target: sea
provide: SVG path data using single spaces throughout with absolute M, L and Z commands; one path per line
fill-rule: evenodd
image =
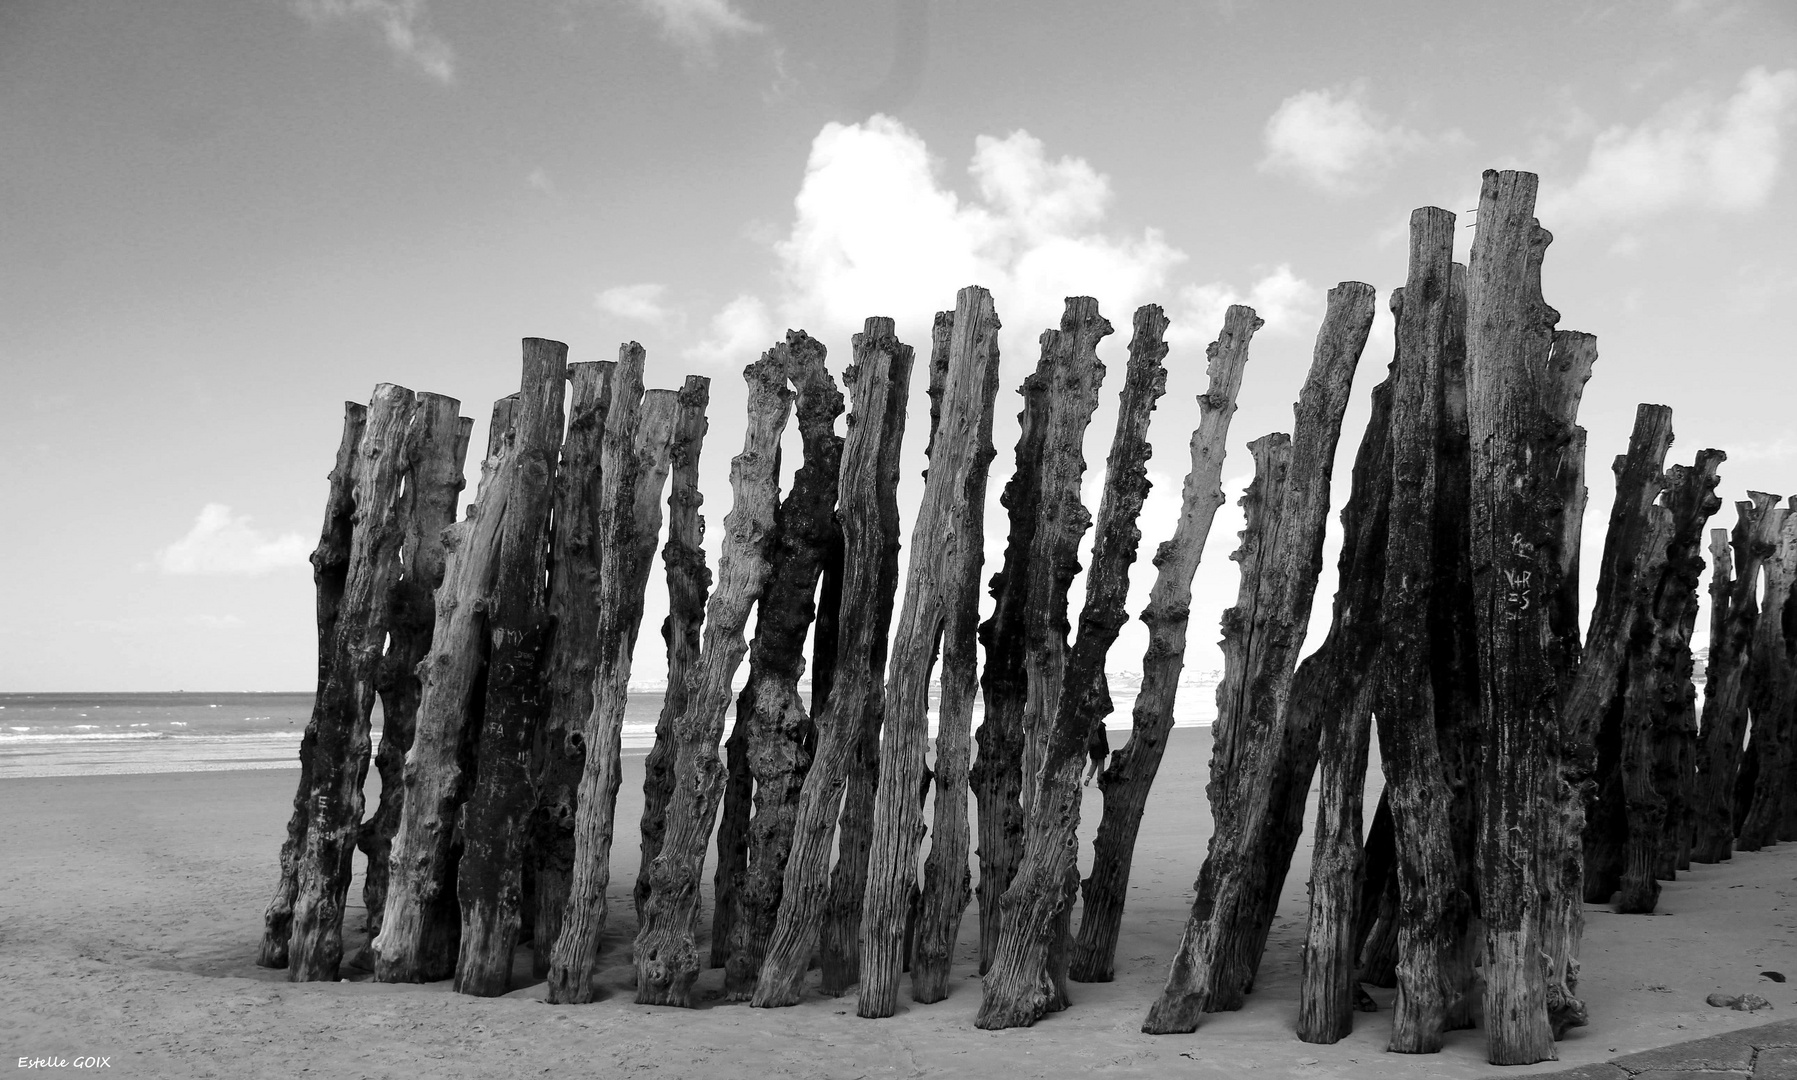
M 0 778 L 297 768 L 299 744 L 313 707 L 313 693 L 68 693 L 0 694 Z M 644 752 L 651 745 L 664 694 L 660 688 L 645 687 L 629 693 L 621 741 L 626 751 Z M 1214 682 L 1207 680 L 1181 687 L 1174 714 L 1177 726 L 1206 726 L 1214 715 Z M 1121 679 L 1112 681 L 1113 710 L 1106 728 L 1127 731 L 1136 690 L 1133 680 Z M 373 739 L 378 747 L 383 719 L 378 704 L 372 718 Z M 929 717 L 932 735 L 937 722 L 934 694 Z M 979 724 L 981 710 L 976 706 L 973 724 Z M 1123 740 L 1112 736 L 1113 748 Z

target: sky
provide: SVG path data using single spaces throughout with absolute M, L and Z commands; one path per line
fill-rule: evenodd
M 742 447 L 742 367 L 793 327 L 823 340 L 839 374 L 863 318 L 884 314 L 926 355 L 931 317 L 969 283 L 991 288 L 1004 329 L 986 573 L 997 569 L 1021 380 L 1067 295 L 1094 295 L 1116 330 L 1098 350 L 1110 374 L 1086 444 L 1088 505 L 1095 509 L 1135 307 L 1159 302 L 1173 320 L 1132 609 L 1146 601 L 1153 545 L 1171 533 L 1210 342 L 1228 302 L 1250 302 L 1262 316 L 1229 439 L 1225 491 L 1196 587 L 1188 668 L 1220 668 L 1216 620 L 1236 593 L 1234 550 L 1251 438 L 1289 426 L 1328 288 L 1347 279 L 1374 284 L 1382 313 L 1360 368 L 1337 463 L 1335 505 L 1391 348 L 1388 291 L 1403 281 L 1408 212 L 1432 204 L 1469 216 L 1485 167 L 1539 172 L 1547 296 L 1566 328 L 1596 333 L 1600 355 L 1580 416 L 1589 433 L 1588 592 L 1614 487 L 1607 473 L 1641 401 L 1674 407 L 1674 462 L 1723 447 L 1722 494 L 1797 491 L 1797 316 L 1797 10 L 1785 0 L 1520 0 L 1500 6 L 1422 2 L 840 0 L 827 4 L 739 0 L 0 0 L 0 454 L 0 691 L 309 690 L 315 674 L 310 567 L 345 400 L 365 401 L 379 381 L 456 396 L 476 423 L 468 499 L 492 401 L 517 389 L 521 337 L 567 341 L 571 360 L 611 359 L 628 339 L 647 347 L 649 386 L 677 387 L 689 372 L 714 380 L 702 481 L 713 539 L 729 506 L 728 459 Z M 660 675 L 664 585 L 653 577 L 634 677 Z M 1110 653 L 1111 670 L 1138 669 L 1146 635 L 1138 621 Z M 924 427 L 913 422 L 902 505 L 917 505 Z M 1337 537 L 1334 518 L 1313 625 L 1326 623 Z M 911 415 L 927 415 L 920 364 Z

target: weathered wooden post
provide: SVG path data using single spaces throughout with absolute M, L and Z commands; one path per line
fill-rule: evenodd
M 1209 387 L 1198 399 L 1202 417 L 1190 440 L 1191 467 L 1184 482 L 1180 515 L 1172 538 L 1160 545 L 1153 561 L 1158 571 L 1143 618 L 1150 635 L 1128 740 L 1097 779 L 1105 802 L 1095 841 L 1092 873 L 1082 884 L 1082 917 L 1068 972 L 1074 981 L 1111 982 L 1134 848 L 1149 792 L 1174 721 L 1173 706 L 1184 661 L 1192 582 L 1202 555 L 1214 515 L 1225 499 L 1220 484 L 1226 439 L 1253 334 L 1263 324 L 1252 308 L 1236 305 L 1228 309 L 1220 335 L 1207 349 Z
M 1761 606 L 1750 648 L 1747 701 L 1751 720 L 1751 740 L 1747 754 L 1757 759 L 1758 771 L 1747 808 L 1737 828 L 1736 849 L 1754 852 L 1784 839 L 1786 801 L 1790 799 L 1793 709 L 1797 707 L 1797 696 L 1787 624 L 1792 619 L 1787 610 L 1797 578 L 1797 532 L 1791 509 L 1797 505 L 1795 496 L 1790 507 L 1772 509 L 1774 544 L 1763 563 L 1764 582 Z
M 444 537 L 447 550 L 444 581 L 436 593 L 436 620 L 430 652 L 418 671 L 423 684 L 413 744 L 407 755 L 404 772 L 405 795 L 390 857 L 391 875 L 381 934 L 373 941 L 376 980 L 386 982 L 424 982 L 451 977 L 454 971 L 461 929 L 456 874 L 462 845 L 455 823 L 473 772 L 475 740 L 485 699 L 488 606 L 497 570 L 501 531 L 514 477 L 510 464 L 515 451 L 510 435 L 517 394 L 495 402 L 476 501 Z
M 1331 1044 L 1351 1034 L 1357 1001 L 1357 936 L 1360 895 L 1365 880 L 1362 817 L 1376 681 L 1369 677 L 1377 660 L 1392 483 L 1391 448 L 1392 376 L 1372 389 L 1371 412 L 1354 464 L 1350 494 L 1342 510 L 1343 541 L 1338 563 L 1338 586 L 1329 634 L 1295 676 L 1291 708 L 1309 707 L 1318 711 L 1321 773 L 1306 940 L 1302 951 L 1302 981 L 1297 1034 L 1302 1041 Z M 1394 291 L 1393 307 L 1399 307 L 1403 292 Z
M 726 517 L 717 588 L 708 602 L 703 651 L 688 684 L 687 710 L 675 721 L 674 798 L 670 800 L 662 847 L 651 865 L 642 869 L 650 884 L 634 949 L 638 1003 L 691 1006 L 691 986 L 700 969 L 694 934 L 704 857 L 714 827 L 724 779 L 717 748 L 732 695 L 731 680 L 746 651 L 745 623 L 766 582 L 769 569 L 767 543 L 778 498 L 778 447 L 795 395 L 786 387 L 792 344 L 799 336 L 789 332 L 789 341 L 775 346 L 744 370 L 749 389 L 744 449 L 732 462 L 731 477 L 735 503 Z
M 668 538 L 662 550 L 669 597 L 669 611 L 661 631 L 668 650 L 667 684 L 651 750 L 645 759 L 644 806 L 640 828 L 642 868 L 651 864 L 659 850 L 665 827 L 666 806 L 673 792 L 674 722 L 685 710 L 688 680 L 700 654 L 702 624 L 712 578 L 701 547 L 705 522 L 699 510 L 704 498 L 698 486 L 698 470 L 707 421 L 710 379 L 689 375 L 680 393 L 680 409 L 671 446 L 672 478 L 668 500 Z M 647 876 L 639 874 L 632 893 L 638 920 L 648 891 Z
M 521 920 L 525 825 L 533 804 L 530 777 L 530 749 L 545 711 L 542 662 L 548 635 L 545 588 L 554 476 L 564 425 L 563 400 L 566 377 L 566 344 L 538 338 L 525 338 L 523 380 L 513 420 L 514 455 L 509 465 L 514 475 L 502 532 L 489 618 L 489 672 L 477 750 L 478 770 L 460 817 L 464 846 L 456 883 L 462 923 L 455 977 L 456 992 L 494 997 L 507 991 Z
M 840 510 L 844 547 L 842 609 L 854 615 L 841 621 L 835 671 L 829 695 L 814 717 L 818 741 L 801 789 L 775 924 L 764 956 L 752 1004 L 758 1008 L 796 1005 L 831 891 L 830 854 L 852 755 L 864 744 L 866 727 L 873 724 L 875 750 L 897 562 L 899 518 L 896 494 L 913 350 L 895 339 L 892 319 L 875 317 L 854 337 L 854 364 L 845 375 L 852 401 L 840 470 Z
M 547 974 L 552 946 L 559 935 L 574 861 L 577 796 L 587 750 L 583 726 L 591 710 L 594 673 L 600 657 L 597 647 L 599 550 L 597 529 L 603 439 L 615 362 L 587 362 L 568 365 L 571 389 L 568 427 L 555 480 L 554 521 L 548 584 L 548 614 L 555 627 L 545 667 L 549 698 L 548 710 L 533 750 L 533 773 L 537 795 L 531 823 L 531 857 L 534 863 L 536 908 L 532 941 L 534 975 Z
M 1764 561 L 1774 550 L 1786 511 L 1778 508 L 1779 495 L 1749 491 L 1749 499 L 1736 502 L 1738 519 L 1731 536 L 1720 528 L 1712 531 L 1711 550 L 1715 569 L 1711 587 L 1712 617 L 1704 704 L 1698 752 L 1697 821 L 1693 860 L 1701 862 L 1720 862 L 1731 858 L 1735 836 L 1734 796 L 1747 728 L 1747 673 L 1759 615 L 1758 581 Z
M 322 698 L 334 674 L 334 653 L 337 624 L 348 574 L 354 524 L 354 485 L 362 436 L 367 420 L 367 406 L 346 401 L 343 432 L 331 472 L 321 538 L 310 558 L 314 570 L 318 648 L 316 701 Z M 280 854 L 280 871 L 275 891 L 265 915 L 265 927 L 257 961 L 260 966 L 275 968 L 287 967 L 299 858 L 304 848 L 309 815 L 317 735 L 303 738 L 300 759 L 301 774 L 287 833 Z
M 399 513 L 399 497 L 405 471 L 407 434 L 418 405 L 410 389 L 381 383 L 371 399 L 351 475 L 350 497 L 354 506 L 347 563 L 328 652 L 320 653 L 321 685 L 300 750 L 312 762 L 302 770 L 310 787 L 296 796 L 296 812 L 307 816 L 293 864 L 294 884 L 287 968 L 291 981 L 336 980 L 342 958 L 342 917 L 364 805 L 363 787 L 370 757 L 370 718 L 375 699 L 374 685 L 388 626 L 393 587 L 399 576 L 404 524 Z
M 677 391 L 643 389 L 644 351 L 636 342 L 621 345 L 605 427 L 596 531 L 600 543 L 596 601 L 599 613 L 594 631 L 598 653 L 591 693 L 592 706 L 580 729 L 586 755 L 577 795 L 573 865 L 561 934 L 551 948 L 547 998 L 554 1002 L 585 1002 L 595 1000 L 600 937 L 605 927 L 617 790 L 621 779 L 621 736 L 631 664 L 660 525 L 660 499 L 670 466 L 670 448 L 680 403 Z
M 367 858 L 363 895 L 370 942 L 379 933 L 389 878 L 389 856 L 402 802 L 404 758 L 412 743 L 422 683 L 415 669 L 429 650 L 434 622 L 434 594 L 443 581 L 446 552 L 442 534 L 454 522 L 473 419 L 460 417 L 458 400 L 433 393 L 419 393 L 415 417 L 407 434 L 406 477 L 397 507 L 402 530 L 400 575 L 390 600 L 388 646 L 377 671 L 376 687 L 382 701 L 382 738 L 373 760 L 382 782 L 377 811 L 362 824 L 357 845 Z M 372 954 L 360 961 L 372 967 Z
M 1565 390 L 1548 372 L 1556 313 L 1540 298 L 1540 263 L 1551 237 L 1533 218 L 1537 179 L 1532 173 L 1486 171 L 1468 274 L 1468 395 L 1472 458 L 1472 542 L 1474 566 L 1489 567 L 1476 577 L 1482 694 L 1486 731 L 1480 789 L 1480 899 L 1486 930 L 1484 1014 L 1490 1063 L 1527 1064 L 1556 1057 L 1549 1017 L 1542 899 L 1555 906 L 1556 883 L 1543 880 L 1541 849 L 1554 835 L 1559 735 L 1558 683 L 1550 650 L 1549 607 L 1560 588 L 1560 517 L 1554 481 L 1538 460 L 1566 438 L 1554 400 Z
M 987 384 L 981 391 L 983 407 L 954 527 L 961 535 L 956 564 L 945 570 L 943 583 L 945 611 L 941 645 L 942 673 L 936 751 L 934 822 L 918 908 L 912 964 L 912 992 L 915 1000 L 928 1004 L 948 997 L 954 947 L 971 893 L 968 808 L 971 755 L 971 716 L 977 690 L 980 573 L 984 563 L 984 519 L 990 463 L 997 454 L 992 442 L 993 407 L 999 373 L 996 332 L 1000 325 L 986 294 L 969 294 L 970 309 L 961 322 L 971 328 L 960 335 L 955 334 L 957 313 L 939 312 L 932 331 L 932 411 L 937 413 L 947 392 L 949 373 L 967 361 L 957 361 L 956 349 L 984 353 Z
M 1243 569 L 1239 604 L 1223 614 L 1225 675 L 1219 687 L 1209 794 L 1216 825 L 1198 881 L 1198 894 L 1164 991 L 1150 1010 L 1142 1030 L 1152 1034 L 1195 1031 L 1203 1012 L 1238 1009 L 1254 977 L 1283 876 L 1275 840 L 1294 792 L 1309 786 L 1308 774 L 1299 782 L 1300 748 L 1288 744 L 1285 709 L 1319 571 L 1333 460 L 1352 379 L 1372 325 L 1374 290 L 1361 282 L 1345 282 L 1331 289 L 1310 372 L 1295 409 L 1294 436 L 1253 442 L 1258 479 L 1243 502 L 1251 517 L 1238 557 Z
M 1127 618 L 1128 575 L 1141 539 L 1137 518 L 1150 487 L 1145 465 L 1153 450 L 1146 433 L 1166 381 L 1164 333 L 1168 323 L 1159 305 L 1145 305 L 1135 313 L 1130 352 L 1097 520 L 1086 598 L 1045 747 L 1044 762 L 1025 827 L 1024 857 L 1001 901 L 1002 920 L 998 950 L 982 984 L 982 1005 L 975 1024 L 987 1030 L 1026 1025 L 1066 1005 L 1067 919 L 1077 881 L 1077 829 L 1081 798 L 1080 778 L 1091 728 L 1102 725 L 1111 705 L 1104 669 L 1105 657 Z M 1098 322 L 1095 304 L 1090 319 Z
M 994 610 L 978 631 L 986 659 L 980 680 L 984 706 L 983 721 L 974 735 L 979 752 L 969 775 L 978 808 L 978 854 L 980 869 L 977 891 L 981 944 L 980 974 L 988 971 L 998 944 L 1001 922 L 999 902 L 1014 875 L 1022 855 L 1024 808 L 1021 802 L 1027 694 L 1025 631 L 1031 556 L 1042 481 L 1040 461 L 1049 423 L 1050 389 L 1059 357 L 1045 348 L 1033 373 L 1026 377 L 1019 391 L 1025 403 L 1018 417 L 1021 429 L 1014 453 L 1015 469 L 999 498 L 1008 515 L 1007 543 L 1000 569 L 990 581 Z
M 748 683 L 739 699 L 738 716 L 747 713 L 747 760 L 755 781 L 754 814 L 749 823 L 745 873 L 737 888 L 734 920 L 727 926 L 726 995 L 735 1000 L 750 1000 L 757 983 L 763 952 L 775 924 L 798 803 L 815 738 L 814 724 L 799 695 L 798 682 L 805 669 L 803 644 L 816 612 L 815 596 L 834 522 L 844 441 L 836 432 L 836 421 L 843 411 L 843 396 L 825 364 L 826 347 L 805 335 L 792 340 L 788 374 L 797 391 L 795 411 L 805 457 L 776 513 L 770 546 L 772 567 L 758 606 Z
M 1697 733 L 1696 691 L 1693 683 L 1694 657 L 1690 646 L 1698 610 L 1698 586 L 1705 565 L 1700 551 L 1707 523 L 1722 503 L 1715 490 L 1719 483 L 1718 470 L 1727 455 L 1718 449 L 1699 450 L 1692 466 L 1674 465 L 1668 472 L 1665 498 L 1674 520 L 1673 538 L 1668 547 L 1665 583 L 1656 602 L 1655 617 L 1658 631 L 1664 634 L 1671 659 L 1660 675 L 1660 720 L 1656 730 L 1655 784 L 1668 803 L 1668 819 L 1654 876 L 1670 879 L 1680 870 L 1689 870 L 1694 835 Z
M 879 777 L 860 934 L 860 978 L 856 1012 L 862 1017 L 885 1017 L 896 1011 L 909 910 L 916 885 L 917 853 L 925 831 L 918 794 L 925 763 L 929 680 L 951 604 L 965 596 L 965 577 L 978 574 L 978 558 L 964 547 L 979 544 L 981 530 L 968 528 L 968 517 L 984 514 L 984 505 L 967 505 L 969 495 L 985 489 L 972 475 L 984 459 L 981 432 L 989 434 L 997 383 L 998 353 L 992 348 L 991 301 L 983 290 L 970 288 L 958 295 L 955 331 L 949 350 L 949 364 L 922 502 L 915 520 L 905 595 L 888 661 L 886 726 L 880 745 Z

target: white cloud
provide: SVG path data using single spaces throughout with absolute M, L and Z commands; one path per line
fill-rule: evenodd
M 868 315 L 895 317 L 901 338 L 926 345 L 931 313 L 953 306 L 956 289 L 974 283 L 992 290 L 1006 328 L 1002 354 L 1007 365 L 1034 365 L 1034 350 L 1021 346 L 1045 327 L 1058 324 L 1064 296 L 1093 295 L 1126 337 L 1129 312 L 1165 289 L 1169 272 L 1186 258 L 1152 229 L 1134 237 L 1109 234 L 1102 226 L 1111 194 L 1109 181 L 1080 158 L 1049 159 L 1041 142 L 1026 132 L 977 139 L 969 170 L 975 195 L 965 200 L 939 178 L 937 165 L 921 138 L 894 119 L 877 115 L 862 124 L 827 124 L 814 140 L 790 230 L 773 244 L 780 290 L 772 302 L 739 296 L 714 321 L 713 340 L 693 352 L 739 364 L 771 344 L 775 322 L 805 328 L 826 341 L 857 330 Z M 725 351 L 721 344 L 753 333 L 754 347 Z
M 746 366 L 775 344 L 775 326 L 765 303 L 757 297 L 745 294 L 730 301 L 712 318 L 709 338 L 683 351 L 685 356 L 703 363 L 735 367 Z
M 1401 158 L 1428 146 L 1431 140 L 1420 133 L 1388 121 L 1365 102 L 1365 87 L 1357 84 L 1339 92 L 1327 89 L 1302 91 L 1285 99 L 1268 120 L 1263 133 L 1266 155 L 1258 165 L 1262 170 L 1287 174 L 1333 194 L 1348 194 L 1369 190 Z
M 292 533 L 272 537 L 251 527 L 249 516 L 234 516 L 227 505 L 210 503 L 204 506 L 188 534 L 157 553 L 156 564 L 164 573 L 179 575 L 258 575 L 277 570 L 305 567 L 312 546 L 302 536 Z
M 554 184 L 552 179 L 544 168 L 536 167 L 526 178 L 527 185 L 535 190 L 547 193 L 554 191 Z
M 1227 308 L 1235 303 L 1253 307 L 1265 325 L 1261 334 L 1303 336 L 1314 333 L 1321 320 L 1325 291 L 1294 274 L 1288 264 L 1282 264 L 1255 282 L 1245 293 L 1223 282 L 1187 286 L 1179 292 L 1179 324 L 1183 332 L 1197 335 L 1196 340 L 1207 342 L 1214 340 L 1221 328 Z
M 1744 74 L 1735 93 L 1724 102 L 1700 95 L 1687 95 L 1663 108 L 1657 117 L 1633 127 L 1615 125 L 1597 134 L 1583 172 L 1568 186 L 1543 198 L 1543 218 L 1627 220 L 1683 208 L 1742 213 L 1764 207 L 1771 193 L 1782 155 L 1782 130 L 1791 120 L 1797 104 L 1797 68 L 1774 72 L 1758 66 Z
M 636 0 L 637 6 L 656 21 L 663 37 L 696 59 L 708 59 L 717 38 L 740 36 L 762 32 L 766 28 L 743 15 L 729 0 Z
M 640 283 L 631 285 L 617 286 L 603 290 L 595 295 L 595 305 L 601 311 L 621 318 L 659 325 L 667 320 L 670 313 L 661 301 L 667 287 L 659 283 Z
M 296 7 L 302 16 L 315 23 L 337 20 L 357 19 L 372 22 L 380 29 L 387 44 L 394 53 L 430 76 L 444 83 L 452 81 L 454 74 L 454 54 L 449 45 L 425 25 L 427 0 L 297 0 Z

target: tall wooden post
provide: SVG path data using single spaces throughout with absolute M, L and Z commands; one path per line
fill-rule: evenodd
M 1216 825 L 1198 882 L 1198 894 L 1164 991 L 1149 1013 L 1142 1030 L 1155 1034 L 1195 1030 L 1203 1012 L 1238 1009 L 1254 978 L 1284 872 L 1275 841 L 1293 794 L 1308 787 L 1309 776 L 1298 777 L 1301 747 L 1288 744 L 1285 708 L 1319 573 L 1333 459 L 1352 379 L 1372 325 L 1374 290 L 1361 282 L 1345 282 L 1331 290 L 1311 369 L 1296 407 L 1293 437 L 1254 444 L 1258 472 L 1272 468 L 1258 498 L 1276 497 L 1278 502 L 1256 508 L 1239 554 L 1244 576 L 1237 606 L 1224 613 L 1225 678 L 1219 687 L 1209 794 Z
M 841 609 L 854 614 L 840 623 L 835 672 L 829 695 L 814 717 L 818 741 L 800 793 L 776 919 L 763 959 L 752 1004 L 758 1008 L 796 1005 L 831 892 L 830 854 L 852 755 L 863 742 L 867 721 L 877 724 L 896 571 L 899 520 L 896 492 L 913 351 L 894 337 L 892 319 L 875 317 L 854 337 L 854 362 L 845 375 L 853 403 L 840 468 L 840 510 L 844 549 Z
M 733 507 L 726 517 L 717 588 L 708 603 L 702 655 L 688 685 L 687 711 L 675 721 L 674 797 L 670 802 L 662 849 L 645 872 L 650 884 L 633 952 L 639 1004 L 691 1005 L 691 987 L 700 970 L 695 938 L 700 881 L 725 777 L 716 750 L 732 695 L 731 681 L 748 647 L 743 632 L 749 613 L 762 592 L 769 570 L 767 542 L 778 497 L 779 440 L 790 414 L 794 394 L 787 387 L 791 345 L 782 342 L 744 370 L 749 389 L 744 449 L 732 462 Z
M 495 402 L 476 501 L 444 537 L 447 551 L 444 580 L 436 595 L 436 619 L 430 652 L 419 671 L 423 685 L 413 745 L 404 768 L 405 796 L 390 858 L 391 878 L 381 934 L 373 942 L 378 982 L 423 982 L 451 977 L 459 949 L 460 920 L 456 875 L 463 843 L 455 824 L 474 772 L 475 741 L 485 701 L 488 607 L 497 571 L 501 531 L 514 478 L 510 465 L 516 449 L 510 435 L 517 394 Z
M 600 939 L 608 914 L 607 897 L 617 792 L 621 779 L 621 733 L 627 704 L 629 676 L 660 524 L 660 499 L 670 466 L 670 446 L 680 405 L 677 391 L 643 389 L 644 350 L 634 341 L 620 347 L 604 435 L 596 531 L 600 546 L 596 601 L 599 613 L 594 630 L 598 655 L 591 692 L 591 710 L 581 726 L 586 755 L 577 794 L 573 866 L 560 936 L 551 948 L 547 998 L 557 1003 L 595 1000 Z
M 788 375 L 797 390 L 795 411 L 805 457 L 776 513 L 768 585 L 759 601 L 748 683 L 738 701 L 738 715 L 747 714 L 748 763 L 755 780 L 754 814 L 749 823 L 745 870 L 737 888 L 734 920 L 727 926 L 726 995 L 735 1000 L 750 1000 L 757 982 L 764 949 L 775 924 L 800 794 L 815 741 L 815 726 L 799 695 L 798 682 L 805 669 L 803 646 L 817 609 L 814 598 L 834 524 L 844 440 L 835 431 L 844 398 L 825 364 L 826 347 L 805 335 L 792 340 Z
M 339 612 L 348 575 L 354 525 L 354 484 L 360 446 L 367 419 L 367 406 L 346 401 L 343 431 L 329 482 L 322 535 L 310 558 L 314 569 L 318 647 L 316 700 L 321 699 L 334 675 L 334 649 Z M 299 859 L 306 842 L 317 735 L 302 739 L 301 774 L 285 839 L 280 852 L 280 871 L 275 891 L 265 915 L 265 928 L 257 960 L 259 965 L 272 968 L 287 967 Z
M 979 530 L 967 528 L 969 516 L 984 514 L 984 505 L 968 506 L 968 495 L 985 487 L 971 476 L 983 459 L 981 433 L 989 433 L 997 383 L 998 355 L 991 347 L 991 299 L 982 289 L 968 288 L 958 296 L 955 334 L 925 488 L 913 529 L 913 544 L 904 599 L 888 662 L 886 728 L 882 739 L 867 883 L 860 929 L 860 980 L 856 1012 L 863 1017 L 888 1017 L 897 1009 L 897 989 L 904 958 L 907 923 L 917 876 L 917 852 L 925 831 L 918 794 L 925 762 L 929 680 L 951 603 L 965 595 L 965 574 L 977 572 L 977 564 L 966 546 L 979 543 Z
M 704 520 L 699 511 L 704 499 L 698 485 L 698 470 L 707 421 L 710 379 L 689 375 L 680 393 L 680 408 L 671 447 L 672 477 L 668 502 L 668 538 L 662 551 L 669 596 L 669 611 L 661 631 L 668 650 L 667 684 L 651 750 L 645 759 L 644 806 L 640 828 L 641 846 L 640 866 L 647 867 L 658 853 L 665 828 L 666 808 L 673 791 L 674 722 L 685 710 L 688 679 L 700 655 L 702 624 L 712 578 L 702 547 Z M 640 873 L 632 893 L 639 922 L 648 890 L 647 876 Z
M 479 767 L 460 819 L 465 844 L 456 882 L 462 925 L 454 988 L 460 993 L 494 997 L 507 991 L 521 922 L 525 825 L 532 806 L 529 751 L 545 711 L 542 664 L 549 629 L 545 603 L 548 544 L 555 469 L 564 426 L 565 343 L 525 338 L 523 380 L 513 420 L 514 455 L 509 465 L 514 475 L 503 524 L 489 618 L 489 673 L 477 751 Z
M 1086 598 L 1049 735 L 1034 802 L 1027 817 L 1023 861 L 1000 902 L 1003 916 L 998 952 L 982 984 L 982 1005 L 975 1025 L 989 1029 L 1024 1026 L 1067 1004 L 1066 966 L 1070 959 L 1064 939 L 1077 880 L 1077 828 L 1081 800 L 1080 777 L 1092 728 L 1102 726 L 1111 706 L 1104 670 L 1105 657 L 1127 618 L 1128 575 L 1141 539 L 1137 518 L 1150 487 L 1145 465 L 1152 452 L 1146 430 L 1166 382 L 1164 333 L 1168 322 L 1158 305 L 1146 305 L 1135 312 L 1133 337 L 1098 517 Z
M 1142 617 L 1150 636 L 1133 714 L 1131 735 L 1097 779 L 1105 804 L 1095 840 L 1092 873 L 1082 884 L 1081 923 L 1070 961 L 1069 976 L 1076 981 L 1107 982 L 1112 978 L 1134 847 L 1151 786 L 1159 766 L 1174 719 L 1173 707 L 1184 662 L 1193 577 L 1201 560 L 1214 515 L 1225 499 L 1220 484 L 1226 439 L 1253 334 L 1263 324 L 1251 307 L 1236 305 L 1228 309 L 1220 335 L 1207 349 L 1209 387 L 1198 399 L 1201 415 L 1190 441 L 1191 466 L 1184 482 L 1180 515 L 1172 538 L 1161 543 L 1153 560 L 1158 572 Z
M 1763 564 L 1763 597 L 1751 645 L 1747 676 L 1751 734 L 1748 755 L 1758 761 L 1758 771 L 1745 812 L 1737 828 L 1736 848 L 1754 852 L 1784 839 L 1786 801 L 1791 798 L 1794 714 L 1797 709 L 1797 672 L 1793 671 L 1788 625 L 1794 620 L 1787 609 L 1797 577 L 1797 516 L 1791 512 L 1797 505 L 1795 496 L 1790 507 L 1773 509 L 1770 514 L 1774 543 Z
M 530 825 L 536 908 L 532 941 L 534 975 L 547 974 L 552 946 L 559 935 L 574 862 L 577 792 L 587 753 L 584 726 L 591 709 L 594 672 L 601 657 L 597 649 L 599 549 L 597 528 L 603 439 L 615 362 L 587 362 L 568 365 L 572 385 L 568 426 L 555 479 L 554 522 L 548 584 L 548 612 L 555 628 L 546 664 L 549 706 L 532 754 L 536 802 Z
M 980 574 L 984 561 L 984 520 L 990 463 L 997 454 L 992 442 L 993 407 L 999 373 L 996 333 L 1000 325 L 987 294 L 967 291 L 967 313 L 939 313 L 933 332 L 932 383 L 946 393 L 948 373 L 958 368 L 956 349 L 985 353 L 987 385 L 982 389 L 983 408 L 955 527 L 964 536 L 957 550 L 957 562 L 943 576 L 945 613 L 941 647 L 942 673 L 936 753 L 934 821 L 918 911 L 912 967 L 913 999 L 926 1004 L 948 997 L 953 956 L 971 889 L 969 862 L 969 782 L 971 758 L 971 716 L 978 687 L 977 680 Z M 957 333 L 958 324 L 971 328 Z
M 370 757 L 370 718 L 375 699 L 374 687 L 389 623 L 393 587 L 399 578 L 404 530 L 398 501 L 405 472 L 407 435 L 418 405 L 412 391 L 392 384 L 380 384 L 369 405 L 351 477 L 350 496 L 354 505 L 348 559 L 329 652 L 320 654 L 322 683 L 301 747 L 302 757 L 311 756 L 306 775 L 304 838 L 293 863 L 295 883 L 287 967 L 291 981 L 336 981 L 342 957 L 342 918 L 364 806 L 363 788 Z

